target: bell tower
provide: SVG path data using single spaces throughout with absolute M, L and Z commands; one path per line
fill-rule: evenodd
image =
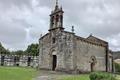
M 64 10 L 63 12 L 62 7 L 59 7 L 58 2 L 58 0 L 56 0 L 56 2 L 54 10 L 51 12 L 50 17 L 50 26 L 49 31 L 55 30 L 56 29 L 60 29 L 64 30 L 63 25 L 63 16 Z

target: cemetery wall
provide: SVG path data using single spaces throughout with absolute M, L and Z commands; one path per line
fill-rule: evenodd
M 28 56 L 24 55 L 20 56 L 16 55 L 4 55 L 0 54 L 0 66 L 17 66 L 28 67 L 26 66 L 34 67 L 34 68 L 38 67 L 38 56 Z

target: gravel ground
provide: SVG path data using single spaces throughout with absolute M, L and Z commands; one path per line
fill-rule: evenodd
M 33 80 L 61 80 L 61 77 L 64 76 L 70 76 L 72 74 L 68 74 L 61 72 L 52 71 L 40 70 L 40 72 L 37 78 Z

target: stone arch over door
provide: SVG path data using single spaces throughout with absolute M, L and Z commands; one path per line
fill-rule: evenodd
M 90 68 L 91 72 L 95 71 L 95 66 L 97 62 L 96 57 L 95 56 L 91 56 L 90 61 Z
M 55 71 L 57 64 L 57 52 L 56 51 L 52 51 L 52 70 Z

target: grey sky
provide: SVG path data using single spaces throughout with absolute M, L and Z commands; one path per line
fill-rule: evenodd
M 49 15 L 51 11 L 54 7 L 55 0 L 0 0 L 0 40 L 6 48 L 10 49 L 11 50 L 25 49 L 27 46 L 29 44 L 37 42 L 39 38 L 41 33 L 44 34 L 48 32 L 49 26 Z M 64 28 L 65 26 L 66 30 L 71 31 L 71 26 L 74 25 L 76 34 L 83 37 L 87 37 L 91 33 L 95 36 L 105 40 L 108 41 L 109 41 L 110 47 L 110 49 L 115 50 L 120 50 L 120 43 L 119 45 L 120 37 L 120 9 L 119 11 L 120 5 L 120 0 L 60 0 L 58 4 L 62 5 L 64 12 Z

